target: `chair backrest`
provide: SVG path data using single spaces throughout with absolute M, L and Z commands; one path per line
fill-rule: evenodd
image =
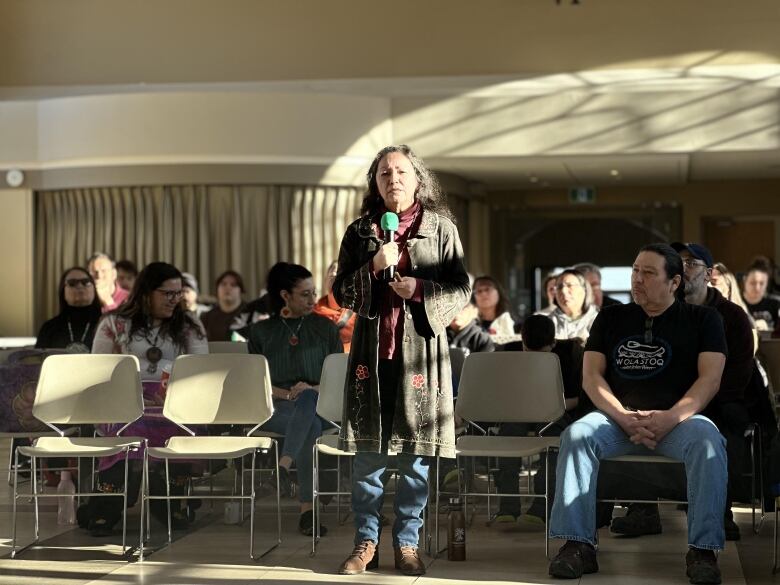
M 194 424 L 232 424 L 259 425 L 268 420 L 273 413 L 270 372 L 266 358 L 261 355 L 223 354 L 182 355 L 174 361 L 163 409 L 164 417 L 181 425 Z
M 53 425 L 66 424 L 130 423 L 143 415 L 143 397 L 139 371 L 139 361 L 135 356 L 116 354 L 105 355 L 97 354 L 65 354 L 49 356 L 42 364 L 32 411 L 34 416 L 45 423 Z
M 208 349 L 210 354 L 248 354 L 248 344 L 245 342 L 219 341 L 210 341 L 208 344 Z
M 340 423 L 343 414 L 342 410 L 349 355 L 344 353 L 328 355 L 323 364 L 320 382 L 319 397 L 317 403 L 317 414 L 330 422 Z
M 449 355 L 453 376 L 453 380 L 457 386 L 459 384 L 462 373 L 463 366 L 467 357 L 470 353 L 469 349 L 458 347 L 449 347 Z
M 762 339 L 759 344 L 758 354 L 768 373 L 772 386 L 773 393 L 780 393 L 780 339 Z
M 472 421 L 495 422 L 548 422 L 556 420 L 565 413 L 564 389 L 558 356 L 549 352 L 490 352 L 470 354 L 465 361 L 461 377 L 455 411 L 462 418 Z

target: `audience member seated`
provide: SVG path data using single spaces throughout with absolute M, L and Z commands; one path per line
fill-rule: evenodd
M 478 310 L 478 315 L 482 329 L 489 333 L 492 337 L 511 336 L 515 334 L 515 324 L 509 311 L 509 303 L 508 298 L 501 284 L 491 276 L 484 275 L 475 279 L 473 288 L 474 292 L 473 297 Z
M 469 353 L 490 351 L 494 351 L 495 347 L 490 335 L 481 328 L 478 319 L 478 308 L 472 303 L 468 303 L 448 326 L 446 330 L 449 346 L 467 349 Z
M 730 301 L 736 304 L 748 314 L 751 324 L 753 324 L 753 318 L 744 301 L 741 297 L 739 283 L 733 273 L 723 263 L 717 262 L 713 264 L 710 281 L 710 285 L 718 290 L 726 300 Z
M 173 265 L 155 261 L 145 267 L 139 275 L 130 298 L 115 312 L 104 317 L 99 325 L 92 349 L 95 354 L 119 354 L 134 355 L 139 359 L 144 395 L 145 411 L 142 419 L 130 425 L 123 433 L 127 436 L 147 437 L 149 446 L 162 446 L 170 436 L 185 434 L 179 427 L 163 418 L 160 407 L 164 404 L 165 389 L 161 382 L 162 372 L 181 354 L 206 354 L 208 350 L 205 334 L 200 324 L 182 305 L 182 275 Z M 79 524 L 87 527 L 94 536 L 111 535 L 112 528 L 121 518 L 121 499 L 113 497 L 93 497 L 79 515 Z M 99 490 L 105 492 L 122 491 L 124 484 L 124 459 L 122 455 L 99 459 Z M 142 452 L 131 453 L 128 506 L 133 506 L 137 497 L 141 476 Z M 176 480 L 171 493 L 183 493 L 190 472 L 188 463 L 174 465 L 171 471 Z M 192 510 L 183 510 L 178 502 L 172 502 L 172 515 L 174 528 L 185 528 L 193 514 Z M 155 465 L 149 487 L 157 494 L 165 493 L 164 471 Z M 151 502 L 151 509 L 157 518 L 166 523 L 166 504 L 161 499 Z M 112 425 L 102 429 L 105 434 L 115 433 L 116 427 Z
M 622 304 L 619 300 L 615 299 L 604 294 L 601 285 L 602 281 L 601 268 L 595 264 L 586 262 L 577 264 L 572 268 L 581 272 L 590 285 L 593 296 L 593 304 L 600 310 L 605 307 Z
M 117 284 L 117 272 L 114 262 L 110 256 L 101 252 L 96 252 L 88 261 L 88 271 L 94 280 L 98 296 L 102 304 L 102 312 L 106 313 L 114 310 L 127 300 L 129 292 Z
M 719 313 L 723 322 L 728 353 L 717 393 L 702 413 L 715 423 L 726 440 L 729 480 L 724 519 L 726 540 L 738 540 L 740 536 L 739 528 L 733 519 L 731 504 L 736 488 L 741 482 L 746 442 L 743 434 L 751 421 L 745 400 L 745 391 L 753 373 L 754 365 L 752 328 L 746 313 L 735 304 L 725 299 L 717 289 L 707 286 L 714 263 L 708 248 L 694 243 L 675 243 L 671 246 L 680 253 L 684 265 L 685 301 L 690 304 L 711 307 Z M 675 475 L 666 473 L 668 466 L 661 464 L 650 467 L 646 464 L 620 464 L 611 468 L 620 470 L 612 485 L 622 486 L 628 477 L 635 483 L 648 483 L 647 492 L 639 500 L 667 496 L 653 489 L 654 485 L 668 488 L 671 492 L 684 492 L 684 483 L 675 482 Z M 631 504 L 626 515 L 613 519 L 611 529 L 615 533 L 635 536 L 660 533 L 662 528 L 657 504 Z M 607 478 L 603 478 L 603 489 L 609 489 Z
M 241 314 L 247 310 L 241 296 L 245 290 L 243 280 L 240 274 L 232 270 L 226 270 L 216 280 L 217 299 L 218 303 L 212 310 L 201 313 L 200 319 L 204 327 L 209 341 L 230 341 L 232 332 L 239 322 Z
M 125 259 L 116 262 L 115 267 L 117 271 L 117 283 L 120 287 L 129 292 L 131 292 L 138 274 L 138 270 L 136 266 L 132 261 Z
M 598 309 L 593 303 L 592 295 L 589 284 L 585 278 L 579 271 L 572 269 L 566 269 L 559 275 L 556 284 L 556 300 L 557 308 L 549 316 L 555 324 L 555 339 L 567 339 L 578 338 L 587 340 L 591 326 L 598 313 Z
M 345 352 L 349 353 L 351 345 L 352 336 L 357 316 L 352 310 L 340 307 L 333 296 L 332 289 L 334 280 L 337 273 L 338 261 L 333 261 L 327 269 L 324 284 L 324 290 L 325 294 L 320 298 L 314 308 L 314 313 L 330 319 L 336 326 L 339 330 L 341 339 Z
M 718 391 L 727 353 L 727 348 L 721 318 L 712 308 L 688 304 L 675 296 L 682 296 L 684 272 L 681 256 L 667 244 L 651 244 L 641 248 L 633 264 L 631 287 L 634 303 L 611 307 L 598 314 L 586 346 L 583 365 L 583 387 L 597 409 L 571 424 L 562 434 L 557 466 L 556 492 L 550 520 L 550 537 L 567 540 L 548 567 L 550 575 L 561 578 L 575 578 L 598 571 L 596 521 L 597 480 L 601 460 L 623 455 L 656 454 L 683 461 L 688 479 L 688 550 L 685 570 L 692 583 L 721 583 L 715 552 L 724 546 L 723 512 L 726 499 L 727 471 L 725 440 L 711 420 L 699 414 Z
M 58 288 L 59 314 L 44 323 L 38 333 L 35 347 L 45 349 L 64 349 L 70 353 L 90 353 L 98 322 L 101 316 L 101 304 L 96 292 L 94 281 L 86 269 L 74 267 L 65 271 L 61 276 Z
M 583 396 L 582 383 L 582 370 L 583 348 L 579 339 L 555 340 L 555 325 L 550 318 L 544 315 L 538 314 L 526 318 L 522 328 L 522 351 L 554 352 L 559 358 L 564 387 L 566 414 L 545 430 L 544 436 L 559 436 L 566 427 L 589 410 L 590 401 Z M 544 499 L 535 498 L 526 513 L 521 515 L 521 499 L 514 497 L 501 497 L 498 512 L 495 519 L 498 523 L 512 522 L 518 519 L 530 523 L 543 525 L 545 521 Z M 497 490 L 501 493 L 519 494 L 518 475 L 520 468 L 520 459 L 498 458 L 498 473 L 496 477 Z M 499 428 L 499 436 L 525 436 L 529 433 L 536 435 L 543 425 L 519 423 L 502 423 Z M 534 479 L 534 494 L 545 494 L 545 456 L 541 455 L 539 468 Z M 554 453 L 550 461 L 550 468 L 552 472 L 550 479 L 551 495 L 550 506 L 554 490 L 556 457 Z M 513 344 L 504 349 L 511 350 L 516 349 Z
M 768 296 L 768 287 L 770 280 L 769 268 L 763 263 L 750 265 L 744 277 L 742 295 L 746 305 L 759 331 L 773 331 L 776 326 L 780 312 L 780 301 Z
M 256 322 L 248 329 L 248 352 L 264 355 L 268 361 L 273 388 L 274 412 L 272 418 L 262 426 L 261 430 L 285 435 L 279 463 L 279 481 L 281 492 L 288 496 L 292 490 L 290 470 L 294 462 L 297 466 L 298 494 L 300 506 L 299 531 L 310 536 L 314 528 L 312 504 L 312 451 L 314 442 L 322 433 L 323 421 L 316 413 L 320 375 L 325 358 L 331 354 L 344 352 L 338 329 L 329 319 L 312 313 L 317 297 L 311 273 L 303 266 L 279 262 L 269 270 L 267 287 L 273 313 L 269 319 Z M 321 535 L 327 531 L 321 527 Z
M 549 315 L 558 307 L 555 303 L 556 283 L 558 276 L 557 274 L 550 273 L 544 278 L 542 285 L 542 289 L 544 292 L 546 302 L 546 306 L 537 311 L 538 314 Z
M 199 319 L 200 319 L 201 315 L 212 308 L 207 305 L 198 303 L 198 297 L 200 293 L 197 279 L 191 273 L 185 272 L 182 275 L 182 288 L 185 307 Z

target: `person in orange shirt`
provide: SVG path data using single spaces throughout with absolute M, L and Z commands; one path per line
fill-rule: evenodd
M 340 337 L 346 353 L 350 352 L 351 341 L 356 319 L 356 314 L 351 310 L 342 308 L 338 305 L 332 293 L 332 287 L 337 271 L 338 265 L 337 261 L 333 261 L 328 268 L 323 285 L 324 291 L 327 291 L 325 295 L 318 300 L 313 311 L 314 313 L 325 317 L 331 320 L 339 329 Z

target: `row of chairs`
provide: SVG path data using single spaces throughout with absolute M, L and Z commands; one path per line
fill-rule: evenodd
M 274 438 L 251 436 L 273 413 L 270 376 L 266 359 L 259 355 L 225 354 L 182 356 L 174 362 L 162 414 L 186 432 L 187 436 L 172 437 L 164 447 L 148 447 L 144 437 L 126 437 L 121 434 L 143 415 L 144 410 L 138 360 L 132 355 L 53 355 L 43 363 L 32 413 L 59 435 L 52 437 L 40 437 L 30 447 L 19 447 L 15 453 L 17 467 L 19 455 L 30 457 L 35 521 L 33 542 L 18 549 L 16 543 L 17 503 L 20 498 L 29 497 L 18 492 L 18 476 L 14 477 L 12 558 L 39 541 L 39 499 L 58 495 L 38 492 L 36 473 L 39 459 L 53 457 L 90 458 L 124 454 L 125 487 L 121 494 L 79 490 L 74 496 L 121 497 L 123 501 L 122 534 L 122 554 L 128 554 L 132 549 L 127 548 L 127 485 L 130 453 L 144 448 L 140 506 L 139 560 L 143 560 L 145 543 L 150 539 L 149 500 L 164 499 L 168 502 L 168 542 L 171 543 L 170 499 L 203 498 L 237 499 L 250 502 L 250 558 L 256 559 L 254 543 L 255 503 L 254 467 L 256 454 L 274 451 L 278 479 L 278 447 Z M 170 496 L 170 481 L 165 495 L 151 495 L 149 491 L 149 469 L 150 459 L 164 462 L 167 481 L 169 461 L 198 459 L 207 460 L 241 459 L 251 455 L 252 483 L 248 494 Z M 121 425 L 114 436 L 66 437 L 65 428 L 71 425 L 101 425 L 106 423 Z M 199 425 L 238 425 L 249 429 L 244 436 L 197 436 L 192 427 Z M 264 556 L 281 543 L 281 510 L 277 486 L 277 541 L 260 556 Z

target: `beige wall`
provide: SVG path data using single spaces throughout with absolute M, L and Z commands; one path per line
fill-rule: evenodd
M 0 337 L 11 336 L 31 336 L 35 334 L 33 330 L 33 270 L 34 266 L 33 249 L 33 195 L 31 190 L 21 189 L 0 189 L 0 248 L 3 252 L 2 270 L 3 274 L 0 292 Z
M 391 4 L 360 0 L 222 0 L 67 0 L 0 0 L 0 86 L 23 86 L 211 82 L 242 82 L 252 80 L 328 79 L 383 77 L 532 73 L 582 70 L 608 67 L 776 62 L 780 55 L 780 15 L 776 0 L 586 0 L 578 6 L 546 0 L 396 0 Z

